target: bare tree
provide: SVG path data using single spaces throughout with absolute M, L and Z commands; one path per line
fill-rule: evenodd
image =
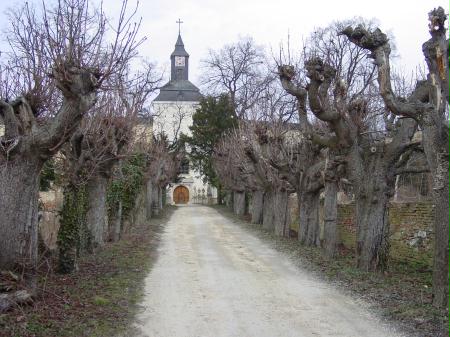
M 279 72 L 283 87 L 299 99 L 308 98 L 309 108 L 318 119 L 326 123 L 329 129 L 327 134 L 321 135 L 309 127 L 305 130 L 312 140 L 329 148 L 329 162 L 338 162 L 347 164 L 345 169 L 355 190 L 357 233 L 357 263 L 360 268 L 366 270 L 375 270 L 385 268 L 388 256 L 388 240 L 389 226 L 387 212 L 387 203 L 393 192 L 396 172 L 394 168 L 401 154 L 409 148 L 419 145 L 410 141 L 416 128 L 413 120 L 397 120 L 391 115 L 387 114 L 381 130 L 371 128 L 374 124 L 369 122 L 374 115 L 379 115 L 379 107 L 371 101 L 372 80 L 370 76 L 363 77 L 364 81 L 350 81 L 347 75 L 354 67 L 339 70 L 339 76 L 335 68 L 323 61 L 321 57 L 332 59 L 328 54 L 322 55 L 316 51 L 312 54 L 321 55 L 307 59 L 305 63 L 306 75 L 309 80 L 307 87 L 294 83 L 295 72 L 291 66 L 280 66 Z M 342 76 L 352 83 L 360 83 L 349 92 L 348 88 Z M 332 228 L 324 233 L 336 233 L 336 220 L 327 224 Z M 332 175 L 326 175 L 328 183 L 332 182 Z M 331 237 L 331 254 L 335 245 Z M 372 73 L 370 67 L 366 67 L 368 76 Z M 330 210 L 330 214 L 335 220 L 335 212 Z M 369 177 L 365 172 L 373 172 Z M 364 61 L 358 56 L 359 63 Z M 362 76 L 355 73 L 351 76 Z M 357 95 L 351 94 L 357 90 Z M 379 122 L 374 125 L 380 127 Z M 306 117 L 302 119 L 307 123 Z
M 98 90 L 107 89 L 107 80 L 121 73 L 128 63 L 136 54 L 136 49 L 142 41 L 135 39 L 140 24 L 131 22 L 135 10 L 128 14 L 126 1 L 124 1 L 115 29 L 111 29 L 103 9 L 92 10 L 87 0 L 60 0 L 54 8 L 43 7 L 39 12 L 26 3 L 19 11 L 10 14 L 11 31 L 7 35 L 11 49 L 6 63 L 11 70 L 8 80 L 2 82 L 0 106 L 0 112 L 5 124 L 5 133 L 0 142 L 0 211 L 2 218 L 0 229 L 0 268 L 13 268 L 18 264 L 27 264 L 34 270 L 37 259 L 37 209 L 39 173 L 45 160 L 57 152 L 76 130 L 82 117 L 95 103 Z M 6 81 L 14 86 L 5 86 Z
M 158 215 L 159 211 L 162 207 L 162 199 L 165 188 L 168 184 L 176 179 L 179 172 L 181 161 L 183 154 L 172 149 L 170 143 L 163 133 L 158 135 L 154 136 L 152 142 L 148 144 L 148 148 L 145 153 L 146 155 L 147 166 L 146 171 L 146 216 L 149 220 L 153 215 Z
M 255 45 L 254 41 L 250 38 L 242 39 L 235 43 L 225 46 L 219 51 L 210 50 L 208 58 L 202 61 L 204 72 L 202 76 L 202 84 L 208 88 L 209 93 L 218 95 L 224 93 L 228 94 L 233 105 L 236 116 L 241 118 L 245 117 L 246 112 L 252 107 L 262 94 L 267 77 L 266 71 L 263 66 L 264 57 L 261 48 Z
M 440 7 L 429 12 L 429 26 L 431 38 L 423 44 L 422 48 L 428 68 L 427 81 L 418 81 L 414 91 L 409 97 L 405 98 L 396 95 L 391 84 L 390 62 L 389 61 L 391 49 L 388 37 L 378 29 L 371 31 L 359 26 L 354 29 L 349 27 L 342 32 L 356 45 L 369 51 L 378 70 L 378 79 L 380 92 L 388 109 L 395 115 L 414 119 L 419 125 L 423 135 L 423 146 L 433 178 L 433 193 L 435 205 L 435 230 L 436 236 L 434 262 L 433 284 L 434 304 L 439 307 L 448 306 L 448 282 L 449 278 L 448 259 L 448 236 L 449 232 L 448 223 L 449 216 L 448 165 L 448 146 L 449 136 L 448 115 L 449 93 L 449 40 L 447 40 L 445 22 L 447 17 L 443 8 Z
M 261 223 L 266 230 L 274 231 L 279 236 L 289 235 L 288 196 L 292 189 L 289 184 L 270 163 L 270 156 L 277 152 L 270 149 L 280 136 L 276 127 L 270 128 L 267 123 L 256 121 L 242 121 L 240 127 L 231 134 L 223 138 L 216 150 L 214 164 L 219 177 L 225 186 L 233 191 L 234 203 L 234 212 L 241 216 L 245 209 L 245 192 L 252 192 L 252 200 L 251 206 L 252 222 Z
M 64 156 L 63 162 L 64 198 L 60 227 L 58 233 L 59 271 L 66 273 L 72 272 L 76 266 L 76 256 L 80 255 L 80 250 L 86 250 L 90 251 L 94 248 L 104 244 L 108 226 L 106 200 L 106 191 L 112 168 L 122 154 L 123 150 L 130 141 L 132 124 L 131 120 L 123 117 L 106 114 L 97 114 L 89 118 L 85 118 L 81 126 L 73 135 L 70 142 L 64 145 L 61 151 Z M 102 111 L 108 109 L 109 102 L 101 105 Z M 77 207 L 76 203 L 82 204 L 85 199 L 84 207 Z M 113 107 L 109 106 L 113 110 L 108 113 L 115 112 Z M 72 212 L 75 208 L 78 212 Z
M 245 211 L 245 191 L 248 190 L 251 184 L 251 175 L 246 170 L 244 163 L 239 161 L 242 159 L 242 151 L 240 151 L 240 146 L 242 141 L 240 133 L 236 130 L 232 130 L 231 132 L 225 135 L 215 148 L 213 158 L 214 156 L 213 165 L 215 170 L 221 182 L 225 188 L 233 193 L 233 212 L 238 215 L 243 215 Z

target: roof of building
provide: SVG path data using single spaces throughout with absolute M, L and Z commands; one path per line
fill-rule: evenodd
M 162 87 L 161 87 L 159 95 L 154 100 L 154 102 L 178 102 L 182 101 L 193 102 L 198 102 L 203 97 L 197 87 L 188 80 L 188 65 L 186 62 L 186 66 L 181 68 L 183 71 L 182 76 L 176 76 L 174 62 L 172 59 L 171 70 L 171 80 Z M 188 57 L 189 55 L 184 48 L 184 44 L 181 37 L 180 32 L 175 45 L 175 49 L 171 55 L 171 59 L 174 56 L 181 56 Z
M 171 80 L 161 88 L 159 94 L 154 101 L 199 101 L 203 97 L 200 93 L 199 89 L 193 84 L 187 80 Z
M 179 33 L 175 46 L 175 50 L 172 52 L 171 57 L 174 56 L 184 56 L 189 57 L 189 55 L 186 51 L 184 47 L 184 43 L 183 42 L 180 34 Z

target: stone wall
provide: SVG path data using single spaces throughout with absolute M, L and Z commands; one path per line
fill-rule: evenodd
M 432 246 L 433 232 L 434 208 L 433 204 L 427 200 L 423 202 L 399 203 L 393 202 L 389 204 L 390 234 L 392 241 L 404 243 L 413 248 L 424 249 L 428 250 Z M 356 228 L 354 216 L 355 208 L 354 203 L 342 203 L 338 205 L 338 221 L 340 228 L 341 235 L 344 245 L 350 248 L 354 247 L 356 239 Z M 291 231 L 298 232 L 298 207 L 296 194 L 292 194 L 289 199 L 289 206 L 291 218 Z M 321 238 L 323 233 L 323 210 L 321 209 L 319 214 L 320 218 Z
M 290 220 L 290 227 L 291 231 L 298 232 L 299 216 L 298 203 L 297 199 L 297 195 L 298 194 L 294 193 L 289 196 L 288 201 L 288 205 Z
M 58 230 L 60 225 L 59 220 L 59 212 L 62 206 L 63 198 L 62 190 L 58 189 L 52 189 L 43 193 L 42 190 L 39 194 L 39 199 L 41 210 L 40 209 L 39 232 L 41 237 L 43 241 L 48 248 L 52 250 L 57 248 L 56 243 Z
M 390 203 L 389 208 L 389 217 L 391 225 L 391 230 L 396 231 L 400 228 L 406 227 L 424 230 L 433 229 L 434 209 L 433 203 L 427 202 L 418 202 L 416 203 Z M 338 220 L 340 224 L 345 226 L 352 232 L 356 231 L 354 220 L 354 203 L 348 204 L 338 205 Z
M 434 212 L 434 205 L 430 202 L 417 202 L 413 203 L 389 203 L 390 234 L 391 244 L 401 243 L 409 246 L 415 249 L 422 249 L 428 252 L 432 247 L 432 243 L 434 236 L 433 230 Z M 349 234 L 356 233 L 356 228 L 354 218 L 355 207 L 353 203 L 338 206 L 338 221 L 341 227 L 341 235 L 344 245 L 350 248 L 354 246 L 355 236 L 350 237 Z

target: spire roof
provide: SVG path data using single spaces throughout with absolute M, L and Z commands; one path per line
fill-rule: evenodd
M 172 52 L 171 57 L 174 56 L 183 56 L 188 57 L 189 55 L 184 48 L 184 44 L 181 37 L 181 34 L 179 34 L 176 42 L 174 51 Z

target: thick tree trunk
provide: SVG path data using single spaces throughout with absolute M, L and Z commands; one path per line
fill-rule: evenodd
M 233 211 L 237 216 L 241 216 L 245 214 L 245 192 L 239 191 L 233 191 Z
M 30 272 L 30 282 L 34 283 L 34 274 L 37 262 L 38 226 L 38 208 L 39 174 L 43 163 L 37 158 L 16 156 L 0 165 L 0 269 L 13 269 L 19 265 L 26 266 L 27 272 Z
M 308 246 L 320 246 L 320 233 L 319 218 L 320 196 L 320 191 L 315 192 L 307 192 L 301 193 L 298 199 L 299 205 L 299 231 L 298 236 L 300 243 L 304 244 Z
M 386 269 L 389 253 L 389 221 L 387 204 L 389 200 L 383 191 L 369 195 L 356 195 L 356 210 L 355 212 L 357 228 L 357 267 L 365 271 L 382 271 Z
M 268 191 L 264 194 L 263 213 L 263 220 L 262 227 L 267 230 L 270 231 L 274 231 L 274 194 L 272 191 Z
M 433 199 L 435 207 L 434 212 L 434 231 L 435 235 L 434 250 L 433 285 L 433 306 L 440 308 L 450 307 L 450 282 L 449 278 L 450 248 L 450 209 L 449 205 L 450 201 L 450 147 L 448 135 L 448 129 L 440 128 L 435 124 L 441 117 L 438 115 L 437 110 L 434 114 L 427 114 L 423 115 L 422 128 L 422 142 L 427 160 L 433 179 Z
M 262 224 L 263 216 L 264 193 L 264 192 L 260 190 L 257 190 L 252 193 L 251 205 L 250 209 L 251 215 L 251 223 L 258 224 Z
M 90 236 L 90 242 L 93 248 L 104 245 L 105 241 L 105 237 L 107 230 L 107 216 L 106 195 L 108 180 L 106 177 L 99 175 L 90 180 L 87 185 L 88 209 L 86 215 L 86 220 L 87 226 Z
M 433 274 L 433 304 L 437 307 L 443 308 L 448 307 L 449 296 L 448 291 L 449 293 L 449 200 L 448 161 L 447 163 L 447 171 L 444 179 L 442 188 L 436 188 L 434 191 L 435 213 L 434 225 L 435 233 L 434 265 Z
M 288 211 L 288 195 L 287 191 L 276 191 L 273 196 L 273 205 L 274 211 L 273 209 L 274 218 L 273 216 L 274 222 L 274 233 L 278 236 L 289 236 Z
M 339 235 L 337 223 L 337 198 L 338 186 L 335 180 L 325 181 L 325 186 L 324 213 L 324 246 L 326 254 L 330 257 L 334 257 L 337 252 L 337 248 L 339 241 Z
M 75 186 L 71 185 L 64 188 L 64 198 L 61 213 L 60 225 L 57 242 L 58 246 L 58 272 L 63 273 L 70 273 L 74 271 L 77 266 L 76 262 L 80 249 L 82 232 L 84 231 L 85 223 L 85 214 L 87 206 L 87 198 L 84 186 Z
M 349 175 L 352 181 L 355 195 L 355 216 L 357 232 L 357 244 L 356 251 L 357 267 L 365 271 L 382 271 L 386 269 L 389 255 L 389 231 L 388 202 L 394 193 L 395 185 L 394 165 L 395 161 L 388 156 L 393 152 L 387 146 L 378 144 L 371 147 L 363 152 L 361 148 L 355 145 L 352 149 L 348 163 Z

